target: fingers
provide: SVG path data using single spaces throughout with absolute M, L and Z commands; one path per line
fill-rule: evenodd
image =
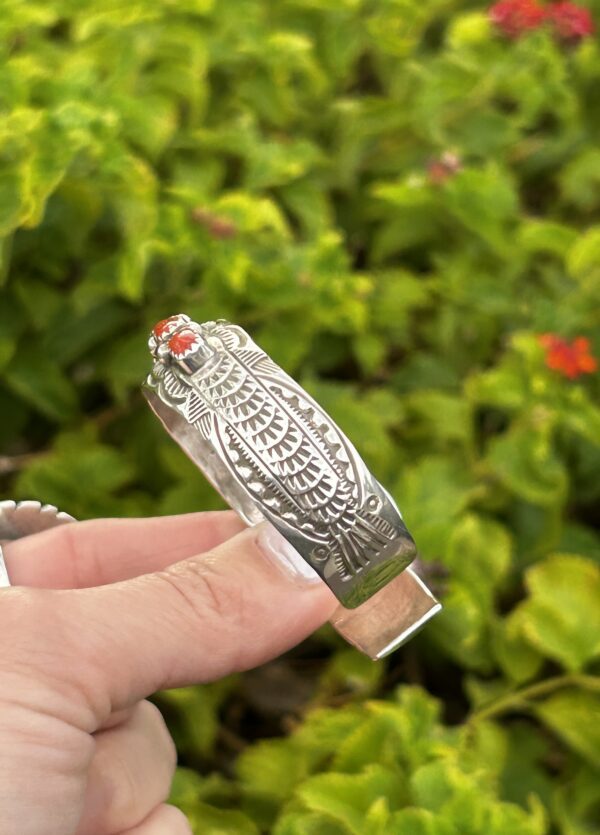
M 159 570 L 195 554 L 212 548 L 243 529 L 244 524 L 234 511 L 218 511 L 143 519 L 107 519 L 68 524 L 5 544 L 3 551 L 12 585 L 61 589 L 81 588 L 125 580 L 149 572 Z
M 162 805 L 155 810 L 143 823 L 121 834 L 124 835 L 192 835 L 192 829 L 187 819 L 183 813 L 175 807 L 167 805 Z
M 96 747 L 90 770 L 84 805 L 84 810 L 77 835 L 115 835 L 136 826 L 168 798 L 176 763 L 176 755 L 174 746 L 158 708 L 144 700 L 136 705 L 123 723 L 96 734 Z
M 97 705 L 116 711 L 160 689 L 215 679 L 231 672 L 257 665 L 299 642 L 329 618 L 336 605 L 335 597 L 316 575 L 302 576 L 272 551 L 259 546 L 258 535 L 273 528 L 265 524 L 246 530 L 204 554 L 179 563 L 163 571 L 113 585 L 70 592 L 44 592 L 58 596 L 53 610 L 60 613 L 61 623 L 85 624 L 68 635 L 77 660 L 71 671 Z

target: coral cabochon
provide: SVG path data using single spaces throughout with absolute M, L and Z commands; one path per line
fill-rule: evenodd
M 168 341 L 168 347 L 172 354 L 177 357 L 182 357 L 186 355 L 198 345 L 200 341 L 200 337 L 195 331 L 190 328 L 185 328 L 172 335 Z

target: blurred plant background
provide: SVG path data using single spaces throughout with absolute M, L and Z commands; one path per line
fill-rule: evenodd
M 173 794 L 200 833 L 303 835 L 535 835 L 548 832 L 583 835 L 600 831 L 600 540 L 593 527 L 600 491 L 600 416 L 595 356 L 600 354 L 600 53 L 593 22 L 600 23 L 600 5 L 503 0 L 493 6 L 462 0 L 0 0 L 0 479 L 2 495 L 49 501 L 79 517 L 164 514 L 222 506 L 216 496 L 151 415 L 138 388 L 148 369 L 146 335 L 155 321 L 180 310 L 201 321 L 224 316 L 241 324 L 329 410 L 398 501 L 420 548 L 429 580 L 444 597 L 445 610 L 420 636 L 384 663 L 372 664 L 326 628 L 294 651 L 261 669 L 215 684 L 159 697 L 178 742 L 181 765 Z

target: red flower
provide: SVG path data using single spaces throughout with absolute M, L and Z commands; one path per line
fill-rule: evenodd
M 540 336 L 539 341 L 546 351 L 545 362 L 547 367 L 570 379 L 574 379 L 584 374 L 594 372 L 597 368 L 597 362 L 595 358 L 590 352 L 590 341 L 584 337 L 577 337 L 570 343 L 555 334 L 548 333 Z
M 548 8 L 548 18 L 554 27 L 555 33 L 561 40 L 572 43 L 577 42 L 592 34 L 594 30 L 594 24 L 590 11 L 571 2 L 566 1 L 555 3 Z
M 546 14 L 545 9 L 534 0 L 500 0 L 489 8 L 489 18 L 501 33 L 510 38 L 516 38 L 528 31 L 539 28 L 545 20 Z

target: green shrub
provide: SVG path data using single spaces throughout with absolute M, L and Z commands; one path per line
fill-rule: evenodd
M 600 248 L 600 53 L 595 38 L 560 40 L 547 24 L 519 37 L 506 37 L 489 22 L 485 5 L 461 0 L 33 0 L 4 0 L 0 16 L 0 390 L 2 487 L 6 495 L 47 500 L 78 516 L 157 514 L 221 506 L 213 491 L 162 430 L 139 396 L 139 384 L 148 369 L 145 335 L 155 321 L 181 309 L 200 321 L 224 316 L 241 324 L 321 401 L 351 437 L 378 477 L 392 490 L 420 547 L 426 570 L 445 593 L 445 611 L 408 647 L 378 666 L 349 650 L 327 629 L 278 665 L 285 699 L 268 709 L 251 697 L 265 672 L 161 697 L 188 768 L 179 772 L 173 795 L 203 834 L 272 831 L 277 835 L 532 835 L 553 831 L 573 835 L 600 832 L 600 541 L 592 526 L 600 489 L 600 412 L 593 356 L 599 354 Z M 588 5 L 600 22 L 600 2 Z

